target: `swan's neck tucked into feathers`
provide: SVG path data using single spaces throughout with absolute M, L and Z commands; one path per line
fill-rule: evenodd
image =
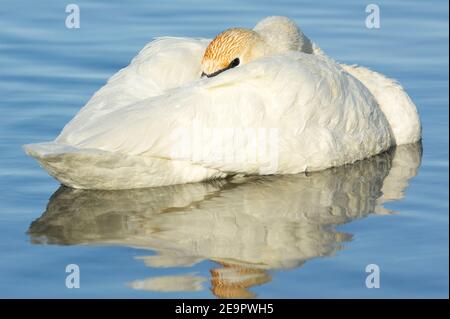
M 311 54 L 314 53 L 313 44 L 303 33 L 297 26 L 295 22 L 285 17 L 274 16 L 266 18 L 259 22 L 253 30 L 241 28 L 234 28 L 226 30 L 215 37 L 210 43 L 206 49 L 202 61 L 202 74 L 210 77 L 215 76 L 226 70 L 248 63 L 262 57 L 293 50 Z
M 305 36 L 301 30 L 298 27 L 295 22 L 286 17 L 276 16 L 268 17 L 260 21 L 253 30 L 261 36 L 267 46 L 271 48 L 271 54 L 279 53 L 291 50 L 298 50 L 307 53 L 313 53 L 313 45 L 309 38 Z

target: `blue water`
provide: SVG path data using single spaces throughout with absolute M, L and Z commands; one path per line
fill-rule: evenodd
M 332 297 L 347 298 L 448 297 L 449 268 L 448 105 L 449 84 L 448 63 L 448 1 L 377 1 L 381 11 L 381 29 L 367 29 L 365 7 L 370 2 L 354 1 L 258 1 L 253 3 L 241 1 L 137 1 L 126 5 L 121 1 L 76 1 L 81 11 L 81 29 L 67 29 L 65 7 L 69 2 L 42 0 L 38 2 L 5 0 L 0 7 L 0 245 L 0 297 L 65 297 L 209 298 L 224 297 L 293 298 Z M 204 184 L 135 191 L 111 192 L 74 191 L 61 186 L 23 152 L 21 145 L 55 139 L 62 128 L 110 76 L 129 63 L 141 48 L 154 37 L 166 35 L 179 36 L 210 37 L 231 26 L 253 27 L 262 17 L 275 14 L 288 16 L 296 20 L 304 32 L 328 54 L 341 62 L 361 64 L 397 79 L 405 88 L 417 105 L 423 123 L 423 142 L 355 165 L 307 176 L 263 178 L 240 184 Z M 78 264 L 80 271 L 80 289 L 68 289 L 65 284 L 67 264 Z M 380 270 L 380 288 L 367 289 L 365 266 L 376 263 Z

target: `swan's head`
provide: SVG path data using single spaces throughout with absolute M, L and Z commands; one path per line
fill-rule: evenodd
M 202 61 L 202 76 L 213 77 L 229 69 L 248 63 L 248 62 L 264 55 L 265 44 L 262 38 L 254 31 L 241 28 L 234 28 L 225 31 L 216 36 L 210 43 L 206 49 Z
M 268 17 L 260 21 L 253 30 L 241 28 L 234 28 L 226 30 L 215 37 L 206 48 L 201 64 L 202 76 L 213 77 L 225 71 L 250 62 L 261 57 L 286 51 L 293 50 L 299 50 L 306 53 L 312 53 L 312 44 L 308 38 L 300 31 L 295 22 L 285 17 L 274 16 Z

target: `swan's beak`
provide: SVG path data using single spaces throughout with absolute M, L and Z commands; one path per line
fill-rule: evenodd
M 238 61 L 236 65 L 234 62 L 235 60 L 239 61 L 239 59 L 236 59 L 227 66 L 212 73 L 208 74 L 204 72 L 203 71 L 201 77 L 203 77 L 205 76 L 209 78 L 214 77 L 220 74 L 225 71 L 226 71 L 235 67 L 240 63 Z
M 227 70 L 229 68 L 225 68 L 220 70 L 219 70 L 210 74 L 208 74 L 204 72 L 202 72 L 201 78 L 207 77 L 208 78 L 214 77 L 223 72 Z

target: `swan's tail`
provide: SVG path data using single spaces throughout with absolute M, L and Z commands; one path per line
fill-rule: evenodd
M 421 125 L 418 113 L 415 105 L 399 83 L 367 68 L 355 65 L 350 65 L 341 64 L 342 68 L 356 78 L 366 86 L 375 98 L 386 117 L 391 127 L 396 145 L 415 143 L 421 139 Z

